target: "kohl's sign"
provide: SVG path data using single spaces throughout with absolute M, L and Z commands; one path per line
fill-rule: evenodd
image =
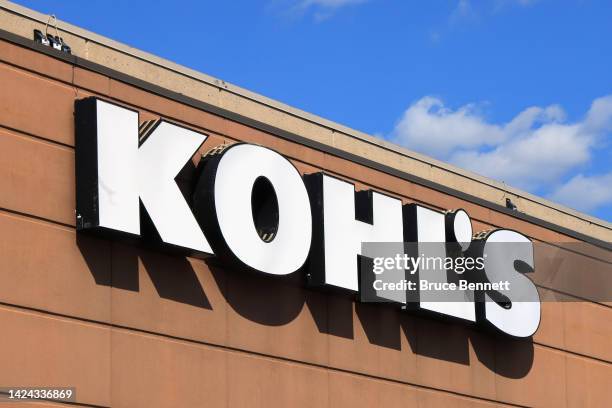
M 193 253 L 210 254 L 242 268 L 268 275 L 287 275 L 304 269 L 309 285 L 359 293 L 359 259 L 368 256 L 362 252 L 362 242 L 413 242 L 417 244 L 455 242 L 460 253 L 467 250 L 472 240 L 472 225 L 468 214 L 462 209 L 442 213 L 414 204 L 403 204 L 401 200 L 372 190 L 355 192 L 354 184 L 324 173 L 318 173 L 302 176 L 289 160 L 269 148 L 243 143 L 220 146 L 210 151 L 198 164 L 198 177 L 186 199 L 175 179 L 206 139 L 205 135 L 166 121 L 146 122 L 139 126 L 138 112 L 95 98 L 85 98 L 75 103 L 76 144 L 77 228 L 111 237 L 144 237 L 153 235 L 165 245 Z M 538 329 L 540 318 L 540 303 L 535 284 L 515 268 L 516 261 L 533 268 L 533 246 L 527 237 L 512 230 L 495 230 L 480 235 L 485 277 L 492 282 L 503 279 L 521 284 L 538 301 L 526 302 L 507 297 L 503 303 L 494 301 L 495 293 L 484 293 L 482 301 L 466 301 L 465 292 L 455 301 L 429 301 L 422 299 L 415 302 L 397 301 L 402 306 L 492 326 L 511 336 L 529 337 Z M 513 242 L 528 244 L 511 254 L 493 249 L 492 243 Z M 446 271 L 438 270 L 435 277 L 440 283 L 447 280 Z M 445 257 L 443 245 L 436 247 L 439 255 Z

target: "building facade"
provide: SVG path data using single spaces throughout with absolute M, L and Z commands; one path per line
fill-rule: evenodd
M 323 172 L 353 184 L 356 190 L 372 190 L 438 211 L 464 209 L 470 214 L 474 231 L 502 228 L 518 231 L 536 242 L 580 242 L 585 252 L 571 254 L 578 266 L 590 261 L 611 264 L 612 225 L 417 154 L 66 24 L 60 24 L 61 35 L 72 48 L 71 55 L 32 41 L 33 30 L 43 30 L 47 17 L 4 1 L 0 3 L 0 317 L 3 346 L 0 350 L 0 386 L 31 387 L 74 387 L 78 406 L 115 407 L 319 407 L 496 406 L 609 407 L 612 387 L 612 309 L 605 299 L 589 300 L 568 291 L 577 301 L 542 302 L 540 327 L 531 338 L 516 339 L 460 322 L 405 311 L 393 306 L 358 302 L 351 294 L 317 290 L 303 283 L 303 270 L 282 278 L 249 273 L 211 257 L 187 256 L 131 242 L 77 232 L 75 162 L 75 101 L 95 97 L 138 112 L 141 123 L 162 118 L 207 136 L 187 167 L 182 169 L 176 181 L 187 195 L 197 176 L 197 166 L 203 154 L 217 146 L 244 142 L 268 147 L 288 158 L 301 174 Z M 510 210 L 503 204 L 509 197 L 520 211 Z M 543 296 L 549 288 L 535 280 Z

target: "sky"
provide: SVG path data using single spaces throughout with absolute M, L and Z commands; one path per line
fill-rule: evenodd
M 503 182 L 612 222 L 612 4 L 608 1 L 574 0 L 325 0 L 141 1 L 75 1 L 18 0 L 18 3 L 111 38 L 315 114 Z

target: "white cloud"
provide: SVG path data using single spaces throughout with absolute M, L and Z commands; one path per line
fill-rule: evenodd
M 317 6 L 327 8 L 337 8 L 353 4 L 359 4 L 365 2 L 369 0 L 305 0 L 301 3 L 303 7 Z
M 474 11 L 471 4 L 469 0 L 459 0 L 459 1 L 456 6 L 451 15 L 451 19 L 456 19 L 466 17 L 472 15 L 473 15 Z
M 479 173 L 527 189 L 534 189 L 541 185 L 554 182 L 564 175 L 570 169 L 589 161 L 590 157 L 590 151 L 595 141 L 593 135 L 584 132 L 580 125 L 568 125 L 552 123 L 548 123 L 536 129 L 530 129 L 523 135 L 513 135 L 505 142 L 491 150 L 483 152 L 474 150 L 455 152 L 451 158 L 451 162 Z
M 449 21 L 451 24 L 463 21 L 476 19 L 482 17 L 486 17 L 500 12 L 509 7 L 517 6 L 526 8 L 532 6 L 540 0 L 497 0 L 488 2 L 467 0 L 457 0 L 455 6 L 449 16 Z
M 572 178 L 553 193 L 550 197 L 554 200 L 581 211 L 590 211 L 606 205 L 612 204 L 612 171 L 610 173 L 588 177 L 580 174 Z
M 307 12 L 308 10 L 312 10 L 312 14 L 315 20 L 319 22 L 326 20 L 334 15 L 337 10 L 347 6 L 355 5 L 365 3 L 371 0 L 301 0 L 296 6 L 294 10 L 300 14 Z
M 392 138 L 396 143 L 404 145 L 412 149 L 444 159 L 453 151 L 458 148 L 476 147 L 482 145 L 491 145 L 501 142 L 504 137 L 503 131 L 500 126 L 489 124 L 478 114 L 475 104 L 466 105 L 454 111 L 448 109 L 440 99 L 430 96 L 426 96 L 411 105 L 406 111 L 394 130 Z
M 557 105 L 545 107 L 530 107 L 521 112 L 508 122 L 500 124 L 490 123 L 479 113 L 474 104 L 469 104 L 454 110 L 447 107 L 439 98 L 425 97 L 411 105 L 397 124 L 390 137 L 392 141 L 410 148 L 453 163 L 459 166 L 524 189 L 535 190 L 541 187 L 555 185 L 570 171 L 588 162 L 591 158 L 593 149 L 605 133 L 612 131 L 612 95 L 594 100 L 583 120 L 573 123 L 567 123 L 563 109 Z
M 268 0 L 267 5 L 268 10 L 277 13 L 281 16 L 290 20 L 301 18 L 307 15 L 312 17 L 317 23 L 328 19 L 334 16 L 339 10 L 353 6 L 370 2 L 371 0 Z

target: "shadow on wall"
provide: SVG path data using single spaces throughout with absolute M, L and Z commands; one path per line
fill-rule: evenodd
M 310 290 L 304 287 L 300 272 L 284 278 L 264 277 L 240 271 L 228 270 L 217 265 L 213 257 L 206 261 L 228 304 L 241 316 L 259 324 L 275 326 L 287 324 L 297 317 L 305 304 L 320 332 L 349 339 L 355 339 L 357 319 L 370 344 L 398 351 L 402 350 L 402 331 L 407 339 L 410 351 L 418 355 L 465 365 L 470 365 L 470 344 L 476 359 L 492 371 L 507 378 L 519 379 L 527 375 L 533 365 L 534 351 L 532 338 L 515 339 L 493 332 L 472 328 L 460 323 L 415 315 L 384 304 L 372 304 L 356 302 L 351 296 Z
M 139 291 L 139 276 L 140 270 L 139 263 L 142 263 L 142 270 L 146 271 L 158 294 L 162 298 L 206 309 L 212 310 L 212 306 L 208 299 L 192 266 L 184 256 L 175 256 L 170 254 L 147 251 L 132 245 L 110 242 L 110 266 L 100 262 L 99 239 L 77 234 L 77 245 L 91 272 L 96 284 L 137 292 Z
M 268 277 L 222 267 L 213 256 L 204 260 L 225 300 L 242 317 L 258 324 L 270 326 L 281 326 L 292 322 L 302 311 L 305 304 L 320 333 L 359 341 L 355 334 L 356 330 L 363 331 L 370 344 L 398 351 L 409 346 L 411 352 L 421 356 L 469 366 L 471 358 L 476 358 L 492 371 L 504 377 L 518 379 L 528 374 L 533 364 L 534 352 L 532 339 L 514 339 L 451 321 L 444 321 L 403 311 L 386 304 L 372 304 L 355 302 L 350 295 L 315 291 L 304 287 L 302 276 L 300 272 L 284 277 Z M 184 256 L 148 251 L 131 244 L 110 243 L 111 261 L 110 268 L 100 260 L 107 254 L 100 254 L 100 240 L 77 234 L 77 244 L 97 284 L 138 292 L 140 271 L 146 271 L 161 298 L 211 310 L 213 309 L 191 264 Z M 402 332 L 408 341 L 402 348 Z

